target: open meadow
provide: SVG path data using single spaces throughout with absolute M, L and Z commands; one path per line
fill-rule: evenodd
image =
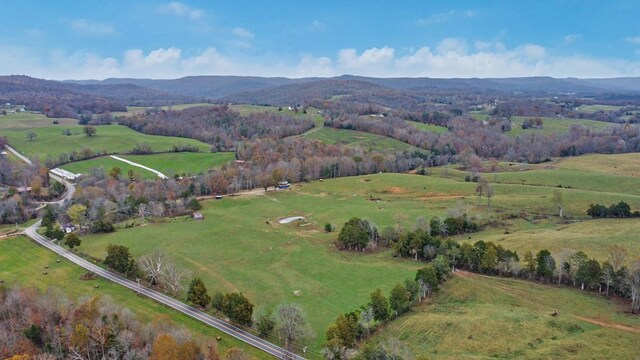
M 234 153 L 228 152 L 211 153 L 209 152 L 201 152 L 195 153 L 183 152 L 177 153 L 172 152 L 166 153 L 140 155 L 122 155 L 120 157 L 157 170 L 168 176 L 179 175 L 195 175 L 203 173 L 210 169 L 217 168 L 223 164 L 234 159 Z M 119 167 L 124 177 L 130 169 L 139 174 L 144 179 L 154 179 L 157 177 L 155 173 L 149 171 L 112 158 L 108 156 L 107 156 L 65 164 L 62 168 L 75 173 L 87 174 L 93 168 L 97 168 L 102 167 L 107 173 L 114 167 Z
M 24 237 L 17 237 L 9 239 L 0 239 L 0 279 L 4 281 L 4 285 L 10 287 L 16 285 L 24 287 L 34 287 L 42 291 L 49 289 L 60 292 L 73 301 L 79 298 L 93 296 L 107 296 L 112 298 L 116 304 L 130 309 L 136 317 L 143 321 L 151 321 L 155 319 L 162 321 L 171 321 L 190 330 L 196 337 L 209 338 L 219 336 L 223 337 L 219 344 L 221 353 L 232 347 L 239 347 L 253 358 L 260 359 L 271 359 L 271 357 L 204 324 L 167 308 L 149 299 L 137 295 L 131 291 L 101 278 L 93 280 L 80 280 L 85 270 L 64 260 L 58 263 L 58 256 Z M 46 271 L 47 275 L 42 274 Z
M 545 247 L 554 252 L 566 247 L 585 251 L 589 256 L 604 260 L 609 245 L 619 244 L 627 247 L 630 257 L 640 256 L 635 234 L 640 230 L 640 219 L 616 219 L 588 220 L 585 211 L 591 202 L 607 203 L 624 200 L 634 209 L 640 208 L 640 197 L 629 183 L 629 192 L 614 187 L 619 174 L 603 180 L 600 190 L 581 180 L 581 170 L 561 173 L 563 181 L 572 186 L 559 188 L 555 182 L 535 184 L 533 180 L 546 177 L 537 174 L 535 170 L 499 173 L 494 183 L 492 174 L 485 175 L 495 189 L 491 207 L 486 206 L 486 197 L 480 206 L 475 192 L 476 184 L 464 181 L 461 171 L 450 170 L 447 178 L 440 171 L 428 176 L 401 174 L 380 174 L 296 184 L 289 191 L 270 191 L 262 195 L 247 195 L 203 202 L 204 221 L 195 221 L 189 218 L 176 218 L 163 223 L 150 223 L 128 229 L 120 229 L 114 234 L 85 236 L 81 250 L 91 255 L 103 258 L 106 244 L 113 243 L 129 246 L 136 257 L 161 249 L 170 254 L 182 265 L 204 279 L 209 289 L 224 291 L 238 290 L 243 292 L 259 306 L 271 307 L 280 302 L 299 302 L 307 312 L 316 335 L 309 343 L 318 352 L 324 339 L 324 331 L 337 315 L 366 303 L 368 294 L 378 286 L 387 292 L 394 284 L 410 277 L 420 263 L 393 258 L 390 249 L 368 254 L 337 251 L 332 245 L 338 233 L 325 233 L 322 229 L 325 223 L 330 223 L 339 230 L 342 224 L 353 216 L 369 219 L 381 229 L 390 225 L 410 230 L 421 216 L 427 220 L 434 216 L 445 217 L 450 209 L 462 206 L 468 209 L 470 215 L 493 225 L 480 232 L 459 237 L 459 241 L 493 241 L 521 253 L 527 250 L 537 251 Z M 566 222 L 555 216 L 556 210 L 550 200 L 555 189 L 562 191 L 566 200 L 565 214 L 578 221 Z M 500 183 L 501 177 L 510 174 L 521 176 L 528 183 Z M 276 221 L 289 216 L 305 216 L 305 221 L 282 225 Z M 296 290 L 302 291 L 300 296 L 293 295 Z
M 48 158 L 57 159 L 59 154 L 75 151 L 79 152 L 84 148 L 88 148 L 94 151 L 105 151 L 109 153 L 121 153 L 131 151 L 137 144 L 148 143 L 153 151 L 171 151 L 173 146 L 178 144 L 194 146 L 204 152 L 209 151 L 210 146 L 202 142 L 193 139 L 148 135 L 137 132 L 124 126 L 114 125 L 96 126 L 97 131 L 96 135 L 89 137 L 85 135 L 83 131 L 84 127 L 79 125 L 65 125 L 60 124 L 26 129 L 3 131 L 3 135 L 7 137 L 13 147 L 29 158 L 44 160 Z M 26 137 L 29 132 L 35 133 L 35 138 L 30 140 Z M 72 135 L 64 135 L 63 130 L 69 130 Z
M 519 280 L 491 277 L 463 272 L 459 272 L 440 289 L 437 294 L 409 313 L 392 322 L 374 337 L 373 341 L 383 344 L 398 342 L 409 349 L 418 359 L 504 358 L 513 359 L 559 359 L 563 358 L 582 359 L 630 359 L 638 356 L 638 341 L 640 337 L 640 317 L 628 315 L 628 304 L 622 301 L 608 300 L 599 295 L 582 292 L 576 289 L 562 288 Z M 559 315 L 555 317 L 550 315 L 556 310 Z
M 365 149 L 376 150 L 380 151 L 387 150 L 397 151 L 410 150 L 420 150 L 413 146 L 391 138 L 379 135 L 358 131 L 323 127 L 316 131 L 311 131 L 304 137 L 311 139 L 315 139 L 327 144 L 335 144 L 359 146 Z

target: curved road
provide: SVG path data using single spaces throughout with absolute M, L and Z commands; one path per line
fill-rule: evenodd
M 26 229 L 25 233 L 34 240 L 43 246 L 51 250 L 75 264 L 84 268 L 100 276 L 155 300 L 202 322 L 218 329 L 223 332 L 278 358 L 285 359 L 303 360 L 305 359 L 265 340 L 227 323 L 219 319 L 183 303 L 173 298 L 139 284 L 98 266 L 55 244 L 43 236 L 38 234 L 36 230 L 40 227 L 41 220 Z
M 304 360 L 306 359 L 286 350 L 265 340 L 201 311 L 168 296 L 139 284 L 98 266 L 55 244 L 45 237 L 36 232 L 42 222 L 40 220 L 25 230 L 25 234 L 43 246 L 81 267 L 100 276 L 137 292 L 217 329 L 237 339 L 280 359 Z M 67 190 L 62 199 L 51 203 L 61 205 L 66 201 L 71 201 L 76 187 L 70 182 L 54 174 L 49 173 L 51 177 L 65 185 Z M 6 148 L 27 163 L 31 164 L 30 160 L 7 145 Z

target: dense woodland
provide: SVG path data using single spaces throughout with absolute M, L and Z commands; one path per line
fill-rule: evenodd
M 242 116 L 236 111 L 226 106 L 218 107 L 200 107 L 187 109 L 180 111 L 156 111 L 130 117 L 119 117 L 118 123 L 147 134 L 194 138 L 212 144 L 212 151 L 231 151 L 235 149 L 236 142 L 245 139 L 268 138 L 281 138 L 300 134 L 313 127 L 313 120 L 305 118 L 301 119 L 268 112 L 251 114 L 247 116 Z
M 0 358 L 16 360 L 21 359 L 40 359 L 44 360 L 65 359 L 179 359 L 191 360 L 244 359 L 244 355 L 240 349 L 232 348 L 222 355 L 218 351 L 217 343 L 214 339 L 201 340 L 186 330 L 173 324 L 169 318 L 159 316 L 148 322 L 139 321 L 128 309 L 120 307 L 107 297 L 89 297 L 73 301 L 54 291 L 41 292 L 32 288 L 7 288 L 0 285 Z

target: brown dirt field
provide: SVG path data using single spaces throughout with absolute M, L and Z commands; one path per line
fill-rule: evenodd
M 404 188 L 393 186 L 395 187 L 391 187 L 387 188 L 383 191 L 384 193 L 399 194 L 405 194 L 409 192 L 409 190 Z

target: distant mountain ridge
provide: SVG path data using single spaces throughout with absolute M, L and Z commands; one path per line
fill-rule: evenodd
M 493 95 L 517 94 L 551 96 L 560 95 L 593 96 L 599 95 L 640 97 L 640 78 L 579 79 L 575 78 L 529 77 L 503 78 L 457 78 L 449 79 L 427 78 L 380 78 L 346 75 L 328 78 L 315 77 L 294 79 L 281 77 L 231 76 L 190 76 L 177 79 L 158 80 L 152 79 L 117 78 L 102 80 L 82 80 L 54 81 L 14 75 L 0 77 L 0 98 L 9 101 L 27 101 L 30 94 L 40 99 L 38 103 L 50 103 L 56 99 L 43 100 L 45 96 L 63 96 L 73 102 L 79 110 L 93 111 L 89 103 L 101 104 L 94 109 L 110 109 L 121 108 L 126 105 L 153 106 L 192 102 L 224 102 L 281 105 L 302 104 L 307 101 L 319 99 L 323 100 L 341 96 L 357 97 L 360 102 L 368 102 L 367 98 L 380 99 L 379 103 L 384 106 L 385 99 L 399 99 L 403 101 L 419 103 L 423 97 L 438 94 L 456 94 L 481 93 Z
M 317 92 L 330 92 L 329 89 L 322 90 L 318 89 L 319 84 L 324 84 L 329 88 L 336 88 L 339 81 L 358 81 L 397 90 L 417 92 L 426 92 L 434 90 L 459 91 L 467 91 L 541 93 L 550 94 L 575 94 L 588 95 L 609 93 L 640 94 L 640 78 L 622 78 L 590 79 L 538 77 L 490 78 L 378 78 L 348 75 L 338 77 L 324 78 L 313 77 L 296 79 L 279 77 L 229 76 L 190 76 L 177 79 L 160 80 L 148 79 L 114 78 L 101 81 L 92 80 L 70 81 L 67 82 L 84 85 L 117 85 L 130 84 L 175 95 L 187 96 L 207 100 L 225 100 L 242 99 L 248 102 L 259 103 L 264 99 L 263 91 L 282 91 L 283 87 L 294 92 L 308 90 L 310 85 Z M 300 86 L 297 89 L 286 86 Z

